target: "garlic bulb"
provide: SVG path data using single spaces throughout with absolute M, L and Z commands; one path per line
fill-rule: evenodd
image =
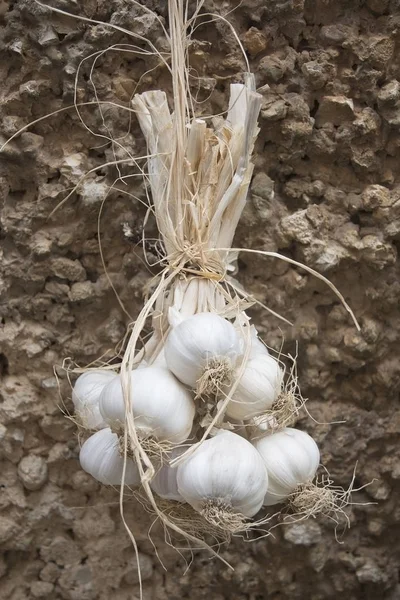
M 277 398 L 281 390 L 283 379 L 283 372 L 276 360 L 267 353 L 262 351 L 253 354 L 247 362 L 231 400 L 228 404 L 226 411 L 226 416 L 240 420 L 247 420 L 262 413 L 271 408 L 274 402 Z M 237 369 L 238 378 L 240 373 L 240 366 Z
M 100 429 L 107 426 L 99 412 L 99 399 L 102 391 L 105 385 L 117 377 L 115 372 L 107 370 L 91 370 L 79 376 L 75 383 L 72 394 L 72 400 L 74 404 L 76 413 L 84 427 L 90 429 Z
M 204 312 L 185 319 L 173 328 L 166 341 L 165 348 L 165 356 L 168 367 L 181 382 L 193 388 L 197 388 L 199 393 L 207 393 L 218 390 L 219 386 L 230 381 L 232 370 L 235 366 L 238 358 L 242 352 L 242 342 L 235 328 L 230 322 L 214 313 Z M 203 377 L 203 388 L 199 390 L 199 383 Z
M 152 480 L 150 485 L 153 491 L 161 498 L 183 502 L 185 501 L 179 492 L 177 484 L 177 467 L 170 467 L 168 463 L 165 463 Z M 178 448 L 174 448 L 170 454 L 170 460 L 178 457 L 187 449 L 183 447 Z
M 318 447 L 314 440 L 305 432 L 292 428 L 286 428 L 281 431 L 258 440 L 253 444 L 263 459 L 269 475 L 269 485 L 264 501 L 264 505 L 270 506 L 281 502 L 294 492 L 298 486 L 312 481 L 317 471 L 320 459 L 320 455 Z
M 124 459 L 123 452 L 120 448 L 119 438 L 116 434 L 111 432 L 110 428 L 106 428 L 98 431 L 88 438 L 83 445 L 80 451 L 79 459 L 82 468 L 100 482 L 107 485 L 121 485 L 124 463 Z M 139 484 L 140 480 L 139 472 L 136 463 L 127 457 L 124 482 L 126 485 L 135 486 Z
M 160 441 L 168 441 L 172 443 L 181 443 L 187 439 L 191 431 L 195 412 L 195 407 L 191 394 L 174 376 L 171 372 L 164 368 L 151 366 L 146 368 L 135 370 L 130 373 L 130 384 L 131 404 L 136 427 L 139 437 L 146 437 L 151 436 Z M 125 423 L 125 406 L 120 376 L 105 387 L 100 398 L 100 411 L 105 421 L 113 428 L 119 428 Z
M 177 482 L 179 492 L 186 501 L 195 509 L 200 512 L 204 512 L 208 504 L 213 503 L 226 507 L 247 517 L 253 517 L 261 507 L 268 487 L 268 477 L 264 463 L 259 454 L 251 444 L 240 436 L 228 431 L 221 431 L 214 437 L 203 442 L 194 453 L 178 466 Z

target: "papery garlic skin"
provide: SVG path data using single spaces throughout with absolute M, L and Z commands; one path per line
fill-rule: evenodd
M 171 467 L 167 462 L 159 470 L 151 481 L 150 485 L 152 489 L 159 497 L 170 500 L 185 502 L 178 489 L 177 480 L 177 467 Z M 180 456 L 188 448 L 182 447 L 178 448 L 174 448 L 170 454 L 169 459 L 172 460 Z
M 108 383 L 116 378 L 117 374 L 111 370 L 91 370 L 86 372 L 79 376 L 74 385 L 72 396 L 72 400 L 75 408 L 75 412 L 84 427 L 88 429 L 100 429 L 107 426 L 101 415 L 99 408 L 99 399 L 103 389 Z
M 253 324 L 251 327 L 251 343 L 250 356 L 256 355 L 261 353 L 262 354 L 270 355 L 268 349 L 263 342 L 259 339 L 257 330 Z
M 151 366 L 168 369 L 168 367 L 165 356 L 165 351 L 163 347 L 160 352 L 159 352 L 157 356 L 151 364 Z
M 151 436 L 160 441 L 168 441 L 172 443 L 180 443 L 187 439 L 191 432 L 195 411 L 195 406 L 191 394 L 174 376 L 171 372 L 164 368 L 154 366 L 135 370 L 130 373 L 130 396 L 132 412 L 135 419 L 135 424 L 139 437 Z M 123 426 L 125 422 L 125 404 L 120 376 L 103 389 L 100 399 L 100 411 L 104 419 L 114 430 Z
M 263 352 L 256 352 L 248 359 L 231 400 L 228 404 L 226 411 L 226 416 L 240 420 L 247 420 L 264 412 L 270 409 L 281 391 L 283 380 L 283 371 L 276 360 L 267 353 Z M 240 373 L 240 367 L 237 367 L 236 372 L 238 378 Z M 233 378 L 235 381 L 235 371 Z
M 248 335 L 248 322 L 242 318 L 238 317 L 234 324 L 235 327 L 239 335 L 243 340 L 243 354 L 247 349 L 247 345 L 250 341 L 250 347 L 248 355 L 250 358 L 254 355 L 262 353 L 263 354 L 269 355 L 268 349 L 258 336 L 258 331 L 254 325 L 250 325 L 250 338 Z
M 165 346 L 165 356 L 168 367 L 181 382 L 195 389 L 196 384 L 207 368 L 210 360 L 215 359 L 224 359 L 232 370 L 242 352 L 242 342 L 234 326 L 227 320 L 214 313 L 204 312 L 185 319 L 173 328 L 167 338 Z
M 218 435 L 203 442 L 194 453 L 178 466 L 177 482 L 179 492 L 186 501 L 196 510 L 200 512 L 207 501 L 214 501 L 221 502 L 247 517 L 253 517 L 261 507 L 268 487 L 268 475 L 261 456 L 250 443 L 240 436 L 228 431 L 221 431 Z
M 317 445 L 311 436 L 304 432 L 293 428 L 286 428 L 279 432 L 268 435 L 252 443 L 263 459 L 269 475 L 269 485 L 263 504 L 270 507 L 283 501 L 294 492 L 299 485 L 311 482 L 314 478 L 320 462 L 320 453 Z
M 121 485 L 124 465 L 124 457 L 121 452 L 119 439 L 117 435 L 111 432 L 110 428 L 105 428 L 96 432 L 85 441 L 80 451 L 79 459 L 82 468 L 97 480 L 106 485 Z M 124 484 L 131 486 L 137 486 L 140 482 L 140 476 L 138 468 L 134 461 L 127 457 Z

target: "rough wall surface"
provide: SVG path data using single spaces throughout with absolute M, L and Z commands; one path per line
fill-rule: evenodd
M 315 520 L 276 530 L 275 537 L 246 543 L 237 540 L 221 554 L 235 567 L 233 571 L 201 554 L 186 573 L 183 560 L 153 532 L 162 567 L 147 536 L 152 518 L 128 502 L 125 513 L 140 547 L 145 599 L 279 600 L 294 599 L 396 600 L 400 598 L 399 565 L 400 478 L 398 393 L 400 385 L 399 338 L 399 268 L 397 259 L 400 237 L 400 1 L 394 0 L 246 0 L 228 17 L 240 36 L 264 97 L 251 195 L 237 234 L 237 246 L 281 252 L 322 272 L 340 288 L 358 316 L 362 329 L 359 334 L 330 290 L 318 280 L 280 261 L 242 254 L 239 279 L 257 298 L 295 323 L 293 329 L 258 308 L 251 312 L 267 343 L 293 353 L 298 340 L 299 380 L 311 413 L 318 422 L 347 421 L 340 424 L 318 425 L 304 416 L 299 423 L 320 443 L 323 461 L 338 485 L 348 486 L 357 461 L 356 486 L 376 481 L 353 498 L 357 504 L 348 511 L 352 527 L 337 544 L 331 523 Z M 157 269 L 145 267 L 138 243 L 146 211 L 137 168 L 100 166 L 127 156 L 122 146 L 138 157 L 146 151 L 134 117 L 110 104 L 81 106 L 82 123 L 70 108 L 32 126 L 10 143 L 0 156 L 1 254 L 0 293 L 0 547 L 0 597 L 5 600 L 48 599 L 82 600 L 133 599 L 138 591 L 132 546 L 120 520 L 117 492 L 101 487 L 80 469 L 77 459 L 79 443 L 74 423 L 62 416 L 53 366 L 68 356 L 82 367 L 104 354 L 113 355 L 143 300 L 143 286 Z M 92 25 L 47 11 L 32 0 L 0 1 L 1 134 L 3 141 L 34 119 L 73 104 L 76 73 L 83 59 L 77 83 L 77 102 L 108 101 L 128 106 L 133 91 L 169 86 L 167 73 L 156 57 L 132 54 L 135 39 L 102 24 Z M 220 20 L 197 29 L 191 51 L 196 96 L 203 114 L 225 110 L 229 83 L 241 79 L 244 63 L 232 33 Z M 56 6 L 83 16 L 117 25 L 160 43 L 163 35 L 160 23 L 127 0 L 60 0 Z M 52 211 L 89 169 L 96 169 L 53 216 Z M 206 1 L 206 8 L 224 15 L 238 3 Z M 166 1 L 146 0 L 146 5 L 166 17 Z M 60 379 L 67 409 L 71 409 L 67 380 Z M 92 54 L 117 44 L 125 45 L 97 57 Z M 132 176 L 110 188 L 119 175 Z M 100 238 L 107 275 L 98 249 Z

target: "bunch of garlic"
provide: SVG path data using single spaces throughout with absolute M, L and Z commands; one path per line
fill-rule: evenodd
M 90 430 L 97 430 L 82 446 L 80 457 L 82 467 L 100 482 L 113 485 L 142 485 L 154 508 L 154 496 L 173 502 L 185 502 L 212 524 L 232 533 L 243 530 L 261 507 L 304 496 L 319 465 L 319 450 L 308 435 L 288 427 L 296 410 L 296 399 L 287 383 L 280 363 L 266 350 L 244 311 L 255 302 L 233 278 L 238 250 L 231 248 L 236 228 L 243 210 L 254 169 L 252 154 L 259 129 L 257 123 L 262 104 L 253 73 L 245 73 L 244 82 L 232 84 L 225 118 L 208 119 L 198 118 L 191 103 L 187 60 L 190 36 L 198 11 L 190 15 L 177 0 L 168 0 L 170 59 L 174 105 L 171 112 L 165 91 L 155 90 L 133 95 L 131 103 L 147 143 L 147 181 L 151 190 L 153 212 L 165 254 L 161 260 L 162 270 L 134 325 L 124 353 L 122 375 L 99 370 L 90 371 L 78 379 L 72 394 L 80 424 Z M 137 347 L 151 314 L 153 334 L 138 352 Z M 303 264 L 305 270 L 324 278 Z M 271 256 L 275 254 L 260 250 L 261 255 Z M 282 256 L 288 263 L 301 264 Z M 338 294 L 345 307 L 350 310 L 343 298 Z
M 255 328 L 246 322 L 239 324 L 212 312 L 184 313 L 173 307 L 168 312 L 169 328 L 163 345 L 153 344 L 158 350 L 143 358 L 128 375 L 129 398 L 125 397 L 122 377 L 110 371 L 92 370 L 79 377 L 73 390 L 73 400 L 83 425 L 90 429 L 99 429 L 82 446 L 80 457 L 82 468 L 102 483 L 113 485 L 124 483 L 131 486 L 140 486 L 139 470 L 131 448 L 123 447 L 127 415 L 133 418 L 138 439 L 143 449 L 160 448 L 160 453 L 152 455 L 155 473 L 150 485 L 155 495 L 166 500 L 189 504 L 210 523 L 232 534 L 247 528 L 247 523 L 261 508 L 285 501 L 314 477 L 319 463 L 319 451 L 313 439 L 303 432 L 288 428 L 276 431 L 274 424 L 273 408 L 283 389 L 283 370 L 258 337 Z M 257 440 L 250 439 L 257 419 L 269 424 L 259 426 Z M 207 423 L 214 423 L 214 427 L 204 434 Z M 208 419 L 204 419 L 204 409 L 209 411 Z
M 73 392 L 73 401 L 83 426 L 90 430 L 108 427 L 116 434 L 123 435 L 127 410 L 133 416 L 139 440 L 151 437 L 161 442 L 168 442 L 173 446 L 186 441 L 190 436 L 196 413 L 194 399 L 195 395 L 201 395 L 203 399 L 212 396 L 215 408 L 219 400 L 227 395 L 238 377 L 237 385 L 226 410 L 227 417 L 233 420 L 245 421 L 269 408 L 278 394 L 282 379 L 282 372 L 279 365 L 253 333 L 249 357 L 243 369 L 245 346 L 244 337 L 231 321 L 211 312 L 203 312 L 185 317 L 174 309 L 169 312 L 171 327 L 164 345 L 151 360 L 142 360 L 129 375 L 130 400 L 126 408 L 121 377 L 112 371 L 98 369 L 89 371 L 77 379 Z

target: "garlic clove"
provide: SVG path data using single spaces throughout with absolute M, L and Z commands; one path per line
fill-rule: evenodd
M 97 480 L 106 485 L 121 485 L 124 466 L 124 460 L 123 451 L 121 451 L 119 439 L 117 435 L 111 432 L 110 428 L 104 428 L 95 433 L 86 440 L 81 448 L 79 458 L 82 469 L 91 475 Z M 131 486 L 137 486 L 140 482 L 140 475 L 137 466 L 133 460 L 127 457 L 124 484 Z
M 319 465 L 320 457 L 319 449 L 313 438 L 303 431 L 292 428 L 286 428 L 279 432 L 268 435 L 252 443 L 263 459 L 269 475 L 269 486 L 264 501 L 264 505 L 269 506 L 277 504 L 283 501 L 296 491 L 297 486 L 313 481 Z
M 178 466 L 177 480 L 179 493 L 194 508 L 201 513 L 206 503 L 213 502 L 220 503 L 247 517 L 253 517 L 261 507 L 268 487 L 268 475 L 263 461 L 260 455 L 248 441 L 236 434 L 228 431 L 220 431 L 217 435 L 203 442 L 194 453 Z
M 168 367 L 181 382 L 193 388 L 198 388 L 198 383 L 205 374 L 213 369 L 215 379 L 214 383 L 216 388 L 225 381 L 229 380 L 233 369 L 242 351 L 240 338 L 234 326 L 227 320 L 214 313 L 204 312 L 185 319 L 171 330 L 167 338 L 165 346 L 165 356 Z M 209 391 L 205 382 L 205 394 Z
M 96 369 L 88 371 L 79 376 L 75 383 L 72 394 L 72 400 L 75 408 L 75 412 L 84 427 L 88 429 L 100 429 L 106 427 L 106 423 L 102 417 L 99 408 L 99 400 L 102 390 L 108 383 L 116 378 L 117 374 L 113 371 Z
M 131 371 L 130 376 L 131 411 L 135 419 L 136 428 L 140 437 L 151 436 L 160 441 L 166 441 L 175 444 L 180 443 L 187 439 L 190 434 L 195 414 L 195 408 L 191 393 L 178 381 L 170 371 L 161 367 L 152 366 L 147 368 Z M 105 421 L 113 428 L 117 429 L 123 427 L 125 420 L 125 404 L 120 376 L 104 388 L 100 398 L 100 411 Z

